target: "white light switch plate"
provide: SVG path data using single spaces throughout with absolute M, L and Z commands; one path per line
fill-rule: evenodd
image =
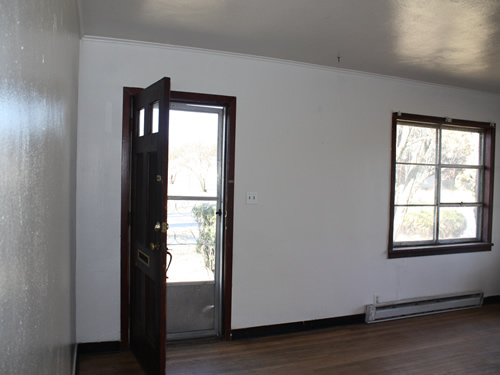
M 258 197 L 256 192 L 246 192 L 246 204 L 258 204 Z

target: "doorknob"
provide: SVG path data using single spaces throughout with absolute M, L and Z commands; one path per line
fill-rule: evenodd
M 150 250 L 153 251 L 158 250 L 160 248 L 160 244 L 156 243 L 158 244 L 156 244 L 152 242 L 150 244 Z
M 155 226 L 154 227 L 155 232 L 156 232 L 160 231 L 161 227 L 160 222 L 156 222 Z

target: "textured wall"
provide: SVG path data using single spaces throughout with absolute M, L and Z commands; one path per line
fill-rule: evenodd
M 79 46 L 78 14 L 76 0 L 40 0 L 34 1 L 0 0 L 0 244 L 0 374 L 70 374 L 72 364 L 72 345 L 75 341 L 74 302 L 75 225 L 75 183 L 77 94 Z

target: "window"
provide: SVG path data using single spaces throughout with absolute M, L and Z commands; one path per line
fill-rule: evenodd
M 491 250 L 494 147 L 495 124 L 407 114 L 393 113 L 390 229 L 388 258 L 394 258 Z

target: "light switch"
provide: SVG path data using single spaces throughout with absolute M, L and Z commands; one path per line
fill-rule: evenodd
M 246 204 L 258 204 L 258 197 L 256 192 L 246 192 Z

